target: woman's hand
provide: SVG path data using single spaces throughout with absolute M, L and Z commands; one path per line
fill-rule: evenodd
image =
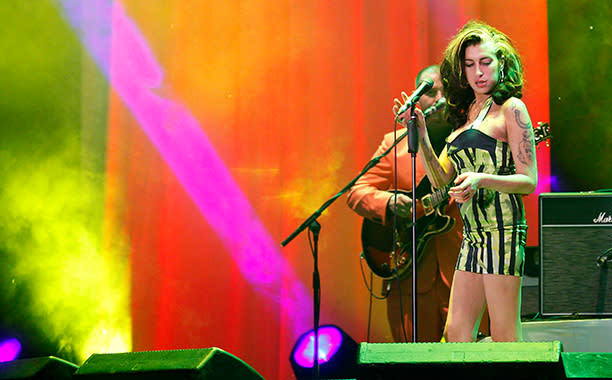
M 408 95 L 403 91 L 402 90 L 401 96 L 402 100 L 401 100 L 397 98 L 394 99 L 393 112 L 398 122 L 406 127 L 409 120 L 409 118 L 405 120 L 404 116 L 406 116 L 406 112 L 401 113 L 403 114 L 398 115 L 399 111 L 406 102 L 408 99 Z
M 484 173 L 467 172 L 459 175 L 455 178 L 454 182 L 455 186 L 451 187 L 447 193 L 458 202 L 465 203 L 475 195 L 479 187 L 480 182 L 484 176 Z
M 398 115 L 399 110 L 405 105 L 409 98 L 405 92 L 402 92 L 401 95 L 402 100 L 395 98 L 394 101 L 393 112 L 396 117 L 398 122 L 403 126 L 408 127 L 408 123 L 410 120 L 410 114 L 409 112 L 410 108 Z M 415 114 L 417 118 L 417 125 L 420 133 L 425 133 L 426 129 L 425 117 L 421 109 L 415 106 Z

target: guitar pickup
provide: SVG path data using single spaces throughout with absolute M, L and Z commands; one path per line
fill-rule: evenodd
M 421 198 L 421 201 L 425 215 L 429 215 L 433 213 L 435 210 L 435 208 L 431 199 L 431 194 L 428 194 Z

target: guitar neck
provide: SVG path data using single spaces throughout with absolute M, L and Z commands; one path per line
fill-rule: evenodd
M 431 193 L 424 196 L 420 199 L 420 203 L 423 211 L 425 215 L 429 215 L 434 212 L 436 208 L 448 198 L 448 191 L 453 183 L 451 182 L 446 186 Z
M 449 184 L 431 193 L 430 197 L 431 199 L 431 206 L 436 207 L 449 198 L 448 193 L 452 183 L 449 183 Z

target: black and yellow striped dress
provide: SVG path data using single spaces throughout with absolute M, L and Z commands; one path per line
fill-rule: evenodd
M 464 226 L 462 243 L 456 269 L 469 272 L 521 276 L 523 272 L 524 254 L 527 227 L 523 202 L 521 194 L 509 194 L 481 188 L 468 202 L 459 205 Z M 478 172 L 503 175 L 515 174 L 515 169 L 509 144 L 498 140 L 473 127 L 464 131 L 447 144 L 447 152 L 455 168 L 457 175 L 466 172 Z

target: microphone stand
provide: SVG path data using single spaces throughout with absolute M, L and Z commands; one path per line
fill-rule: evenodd
M 416 196 L 416 155 L 418 151 L 419 134 L 418 131 L 414 103 L 410 110 L 410 119 L 407 130 L 408 138 L 408 152 L 411 153 L 412 169 L 412 209 L 412 224 L 411 228 L 412 236 L 412 332 L 413 342 L 417 343 L 417 269 L 416 216 L 416 207 L 417 203 Z
M 313 368 L 313 379 L 319 380 L 318 345 L 318 330 L 319 326 L 321 293 L 320 282 L 320 278 L 318 268 L 318 237 L 321 226 L 317 221 L 318 217 L 338 198 L 349 190 L 356 182 L 361 177 L 370 169 L 378 164 L 381 159 L 391 152 L 396 145 L 410 133 L 411 128 L 408 128 L 406 132 L 396 139 L 394 143 L 382 154 L 371 159 L 357 176 L 352 179 L 349 183 L 336 194 L 325 202 L 312 214 L 293 232 L 280 244 L 284 247 L 299 234 L 307 228 L 312 232 L 314 237 L 313 252 L 314 265 L 313 274 L 313 299 L 314 305 L 313 309 L 314 331 L 315 337 L 314 341 Z M 415 225 L 416 215 L 415 211 L 416 207 L 413 206 L 413 278 L 416 278 L 416 266 L 414 257 L 416 248 L 415 241 Z M 416 205 L 415 196 L 416 198 L 415 186 L 413 186 L 413 205 Z M 414 154 L 413 155 L 413 184 L 415 175 Z M 413 280 L 413 299 L 415 296 L 415 284 Z M 412 327 L 416 326 L 416 320 L 413 315 L 414 322 Z M 411 113 L 415 119 L 413 106 Z M 413 313 L 415 310 L 415 303 L 413 300 Z M 417 149 L 418 147 L 418 137 L 412 141 L 417 141 Z M 413 332 L 413 338 L 417 335 Z M 412 129 L 416 130 L 416 127 Z

